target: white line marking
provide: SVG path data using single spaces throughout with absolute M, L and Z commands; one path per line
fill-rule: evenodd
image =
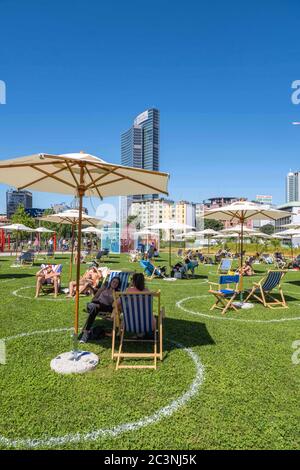
M 190 314 L 207 318 L 214 320 L 222 320 L 239 322 L 248 323 L 277 323 L 289 321 L 295 321 L 300 320 L 300 317 L 293 317 L 277 319 L 263 320 L 247 319 L 233 318 L 228 316 L 227 317 L 228 313 L 221 317 L 219 316 L 207 314 L 201 312 L 188 309 L 182 306 L 182 302 L 183 303 L 191 299 L 206 297 L 210 295 L 202 295 L 198 296 L 193 296 L 187 297 L 176 302 L 176 307 Z M 233 314 L 238 315 L 236 312 Z
M 151 415 L 134 422 L 121 424 L 110 428 L 99 429 L 83 434 L 79 433 L 66 435 L 57 437 L 51 437 L 36 439 L 9 439 L 0 435 L 0 444 L 9 447 L 22 447 L 29 448 L 57 446 L 72 443 L 77 443 L 83 441 L 95 441 L 101 438 L 110 437 L 114 438 L 126 432 L 135 431 L 139 429 L 158 422 L 167 417 L 171 416 L 182 407 L 198 393 L 198 391 L 204 380 L 204 367 L 199 357 L 191 348 L 187 348 L 176 342 L 168 340 L 184 351 L 192 360 L 196 369 L 196 373 L 192 383 L 187 391 L 183 393 L 180 397 L 174 400 L 168 405 L 160 409 Z M 71 330 L 70 329 L 56 329 L 18 334 L 10 337 L 2 338 L 7 341 L 23 337 L 46 333 L 53 333 Z
M 45 296 L 39 297 L 37 298 L 24 295 L 20 295 L 19 292 L 26 289 L 32 289 L 36 287 L 34 286 L 24 286 L 26 287 L 22 287 L 12 292 L 12 296 L 13 295 L 17 297 L 32 300 L 37 300 L 56 301 L 63 301 L 67 299 L 65 298 L 50 298 Z

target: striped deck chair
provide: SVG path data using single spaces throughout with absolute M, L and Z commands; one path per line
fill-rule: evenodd
M 232 264 L 232 259 L 230 258 L 223 258 L 220 263 L 218 267 L 217 273 L 222 274 L 229 274 L 227 273 L 231 270 Z
M 58 265 L 53 264 L 49 266 L 51 266 L 54 272 L 57 274 L 58 278 L 58 291 L 60 288 L 61 283 L 61 279 L 60 277 L 62 272 L 63 266 L 62 264 L 56 264 Z M 45 293 L 53 292 L 54 288 L 53 284 L 44 284 L 41 286 L 41 290 Z M 42 263 L 41 268 L 44 269 L 50 264 L 43 264 Z
M 286 271 L 282 270 L 269 270 L 267 274 L 257 283 L 254 283 L 252 288 L 249 292 L 249 294 L 245 300 L 246 303 L 252 296 L 266 307 L 273 308 L 280 307 L 284 308 L 288 308 L 288 305 L 286 303 L 280 282 L 286 273 Z M 275 289 L 277 289 L 280 295 L 281 300 L 275 298 L 269 293 Z M 270 299 L 269 301 L 266 299 Z
M 123 292 L 128 288 L 129 280 L 130 276 L 134 273 L 131 271 L 111 271 L 107 278 L 105 280 L 109 285 L 111 281 L 114 277 L 119 277 L 121 281 L 120 291 Z
M 219 283 L 210 283 L 209 293 L 213 294 L 216 298 L 216 302 L 209 310 L 218 309 L 222 310 L 221 314 L 225 314 L 229 309 L 238 310 L 233 303 L 235 299 L 239 292 L 239 285 L 240 275 L 221 275 L 219 279 Z M 215 289 L 211 286 L 216 285 L 219 287 Z
M 140 262 L 140 266 L 144 269 L 143 275 L 149 280 L 152 280 L 155 276 L 158 277 L 164 277 L 164 276 L 160 271 L 160 270 L 153 265 L 150 261 L 145 260 L 141 260 Z
M 118 317 L 120 317 L 119 311 L 115 310 L 112 343 L 112 359 L 116 359 L 116 370 L 122 368 L 144 368 L 157 369 L 157 359 L 163 360 L 162 329 L 162 319 L 164 312 L 160 305 L 160 291 L 157 292 L 143 293 L 114 293 L 115 306 L 120 299 L 122 312 L 120 326 L 120 342 L 118 352 L 115 351 L 116 326 L 119 322 Z M 136 352 L 126 353 L 123 350 L 124 342 L 139 342 L 137 343 L 149 342 L 153 344 L 153 352 L 135 353 Z M 141 359 L 153 359 L 153 365 L 146 364 L 138 365 L 120 364 L 121 360 L 126 358 Z M 154 297 L 158 299 L 158 313 L 156 321 L 154 323 L 153 301 Z M 136 339 L 125 337 L 127 333 L 138 335 L 149 335 L 150 339 Z

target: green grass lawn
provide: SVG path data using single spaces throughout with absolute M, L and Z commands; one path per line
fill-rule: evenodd
M 74 317 L 74 301 L 60 295 L 56 301 L 51 294 L 34 300 L 35 273 L 39 267 L 13 268 L 11 258 L 3 256 L 0 260 L 0 291 L 1 309 L 0 338 L 18 336 L 7 341 L 7 364 L 0 366 L 0 448 L 37 446 L 35 448 L 84 449 L 233 449 L 253 448 L 300 449 L 300 414 L 299 407 L 300 365 L 292 364 L 293 342 L 300 339 L 300 272 L 288 272 L 283 285 L 289 308 L 272 310 L 256 304 L 253 309 L 227 313 L 225 318 L 217 311 L 208 311 L 214 300 L 208 294 L 208 280 L 217 281 L 216 267 L 200 266 L 195 279 L 170 282 L 155 280 L 147 284 L 153 290 L 161 289 L 162 303 L 165 307 L 164 337 L 165 357 L 156 370 L 115 370 L 115 364 L 110 360 L 111 342 L 109 338 L 85 345 L 85 349 L 95 352 L 100 358 L 100 363 L 94 371 L 84 375 L 61 376 L 51 371 L 49 363 L 59 353 L 72 349 L 71 330 Z M 140 271 L 138 264 L 128 264 L 128 257 L 114 255 L 106 265 L 113 269 L 128 268 Z M 57 255 L 57 262 L 65 263 L 62 280 L 63 287 L 67 286 L 68 258 Z M 80 325 L 85 321 L 86 315 L 83 311 L 87 298 L 80 298 Z M 267 269 L 258 264 L 256 278 L 246 279 L 246 288 Z M 167 255 L 158 263 L 167 265 Z M 31 332 L 40 332 L 27 336 L 17 335 Z M 174 409 L 169 407 L 172 403 L 177 405 Z

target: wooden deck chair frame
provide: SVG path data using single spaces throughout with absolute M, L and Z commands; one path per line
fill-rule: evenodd
M 233 259 L 231 258 L 222 258 L 219 264 L 217 272 L 219 274 L 228 274 L 232 267 Z M 228 261 L 230 266 L 229 267 L 226 271 L 226 269 L 222 269 L 222 265 L 224 261 Z
M 285 270 L 268 270 L 267 274 L 258 282 L 253 284 L 253 286 L 249 294 L 245 300 L 246 302 L 252 297 L 262 303 L 265 307 L 272 308 L 288 308 L 283 292 L 281 285 L 281 280 L 285 275 L 287 271 Z M 263 288 L 264 284 L 269 277 L 270 273 L 281 273 L 280 279 L 277 285 L 273 287 L 270 291 Z M 270 292 L 275 289 L 277 289 L 280 296 L 281 300 L 275 298 Z M 269 298 L 272 301 L 268 301 Z
M 133 369 L 157 369 L 157 360 L 163 361 L 163 326 L 164 308 L 161 308 L 160 290 L 156 292 L 138 293 L 114 293 L 114 318 L 112 338 L 112 360 L 116 360 L 116 370 L 128 368 Z M 125 334 L 126 334 L 124 321 L 121 319 L 121 315 L 117 307 L 119 299 L 123 296 L 139 296 L 142 295 L 150 295 L 154 298 L 158 299 L 156 322 L 156 327 L 154 331 L 154 339 L 139 339 L 125 338 Z M 125 342 L 152 343 L 153 343 L 153 352 L 149 353 L 126 353 L 122 350 Z M 148 364 L 138 365 L 120 364 L 122 359 L 131 359 L 129 358 L 142 359 L 152 359 L 154 364 L 150 365 Z M 116 351 L 116 341 L 117 331 L 119 332 L 120 340 L 118 351 Z
M 239 293 L 239 279 L 240 279 L 239 275 L 231 275 L 233 276 L 225 275 L 220 275 L 220 282 L 222 277 L 227 278 L 231 278 L 236 279 L 232 282 L 216 283 L 210 282 L 209 294 L 210 293 L 216 297 L 216 301 L 209 310 L 220 309 L 222 314 L 224 314 L 230 309 L 235 311 L 239 311 L 238 310 L 233 303 Z M 231 294 L 227 294 L 221 291 L 226 290 L 233 292 Z M 235 284 L 234 289 L 230 288 L 230 284 Z M 218 286 L 217 290 L 213 288 L 214 285 Z M 225 285 L 227 289 L 223 289 Z

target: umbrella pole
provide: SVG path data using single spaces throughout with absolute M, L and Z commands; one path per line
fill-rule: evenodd
M 71 255 L 70 259 L 69 274 L 69 281 L 73 280 L 72 279 L 73 262 L 74 254 L 74 232 L 75 228 L 74 225 L 76 224 L 72 224 L 72 228 L 71 243 Z
M 74 350 L 77 351 L 78 332 L 79 316 L 79 294 L 80 284 L 81 248 L 81 240 L 82 218 L 82 211 L 83 197 L 85 192 L 83 186 L 84 182 L 83 178 L 84 174 L 84 170 L 82 166 L 80 168 L 80 185 L 78 189 L 79 197 L 79 209 L 78 232 L 77 256 L 76 277 L 76 287 L 75 308 L 74 331 Z
M 244 220 L 242 217 L 241 222 L 241 231 L 240 248 L 241 252 L 240 250 L 240 301 L 243 302 L 243 246 L 244 224 Z
M 291 252 L 292 264 L 293 262 L 293 236 L 291 236 Z
M 171 228 L 169 231 L 169 267 L 171 267 Z
M 208 256 L 210 253 L 210 238 L 208 235 Z

